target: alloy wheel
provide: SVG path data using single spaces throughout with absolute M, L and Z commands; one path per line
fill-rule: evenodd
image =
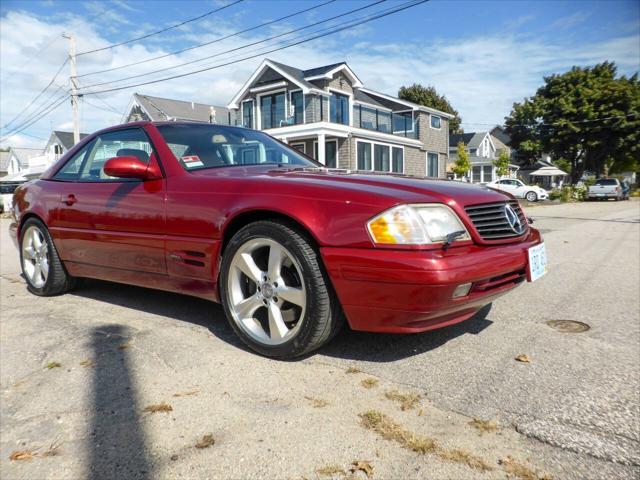
M 255 341 L 265 345 L 280 345 L 288 341 L 297 333 L 304 319 L 307 302 L 306 290 L 300 264 L 286 248 L 274 240 L 267 238 L 254 238 L 243 244 L 236 252 L 231 261 L 227 282 L 229 308 L 234 322 Z
M 44 235 L 38 227 L 34 226 L 30 226 L 24 233 L 22 241 L 22 261 L 23 271 L 29 282 L 36 288 L 42 288 L 46 283 L 49 273 L 50 266 L 49 261 L 49 253 L 48 244 Z

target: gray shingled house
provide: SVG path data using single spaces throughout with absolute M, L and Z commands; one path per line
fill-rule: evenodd
M 332 168 L 367 171 L 402 173 L 419 176 L 444 177 L 448 156 L 449 120 L 453 116 L 367 88 L 345 62 L 304 70 L 266 59 L 260 65 L 233 98 L 227 107 L 236 114 L 237 124 L 264 131 Z
M 183 120 L 222 124 L 227 125 L 235 123 L 230 110 L 224 107 L 186 101 L 176 100 L 134 93 L 123 118 L 123 123 L 147 120 L 148 121 L 166 121 Z

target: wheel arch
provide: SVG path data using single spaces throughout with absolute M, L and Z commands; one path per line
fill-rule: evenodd
M 34 218 L 38 220 L 44 225 L 48 228 L 46 224 L 42 218 L 37 214 L 33 212 L 27 212 L 22 216 L 18 225 L 17 236 L 18 241 L 20 241 L 21 236 L 24 225 L 29 219 Z
M 309 227 L 297 218 L 279 211 L 267 209 L 253 209 L 240 212 L 228 220 L 223 229 L 220 250 L 220 258 L 224 253 L 226 247 L 233 236 L 241 229 L 247 225 L 258 221 L 271 220 L 281 221 L 293 226 L 308 237 L 316 248 L 320 245 L 320 243 Z

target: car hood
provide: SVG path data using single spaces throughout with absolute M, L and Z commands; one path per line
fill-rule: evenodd
M 283 191 L 292 192 L 296 191 L 296 186 L 304 186 L 307 193 L 316 190 L 324 191 L 321 194 L 330 194 L 332 199 L 340 199 L 356 201 L 360 200 L 364 203 L 376 203 L 375 198 L 384 199 L 391 203 L 410 203 L 431 202 L 466 205 L 504 201 L 513 198 L 509 195 L 483 186 L 470 184 L 458 181 L 425 179 L 425 178 L 373 173 L 365 174 L 342 170 L 287 168 L 279 168 L 260 166 L 236 167 L 201 170 L 193 173 L 207 177 L 243 178 L 247 181 L 256 181 L 261 183 L 263 192 L 268 183 L 281 184 Z

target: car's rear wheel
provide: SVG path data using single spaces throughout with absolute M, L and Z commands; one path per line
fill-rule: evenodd
M 343 313 L 321 262 L 320 256 L 308 238 L 293 226 L 273 221 L 259 221 L 244 227 L 233 236 L 225 250 L 221 267 L 220 288 L 223 307 L 232 327 L 245 344 L 263 355 L 279 358 L 291 358 L 309 353 L 323 345 L 335 335 L 343 323 Z
M 20 239 L 20 258 L 23 275 L 27 283 L 28 290 L 34 294 L 41 296 L 50 296 L 64 293 L 75 287 L 76 279 L 67 273 L 58 254 L 47 228 L 41 221 L 35 218 L 29 218 L 22 227 Z
M 530 202 L 534 202 L 537 201 L 538 196 L 537 195 L 535 192 L 531 191 L 528 191 L 525 196 L 526 200 Z

